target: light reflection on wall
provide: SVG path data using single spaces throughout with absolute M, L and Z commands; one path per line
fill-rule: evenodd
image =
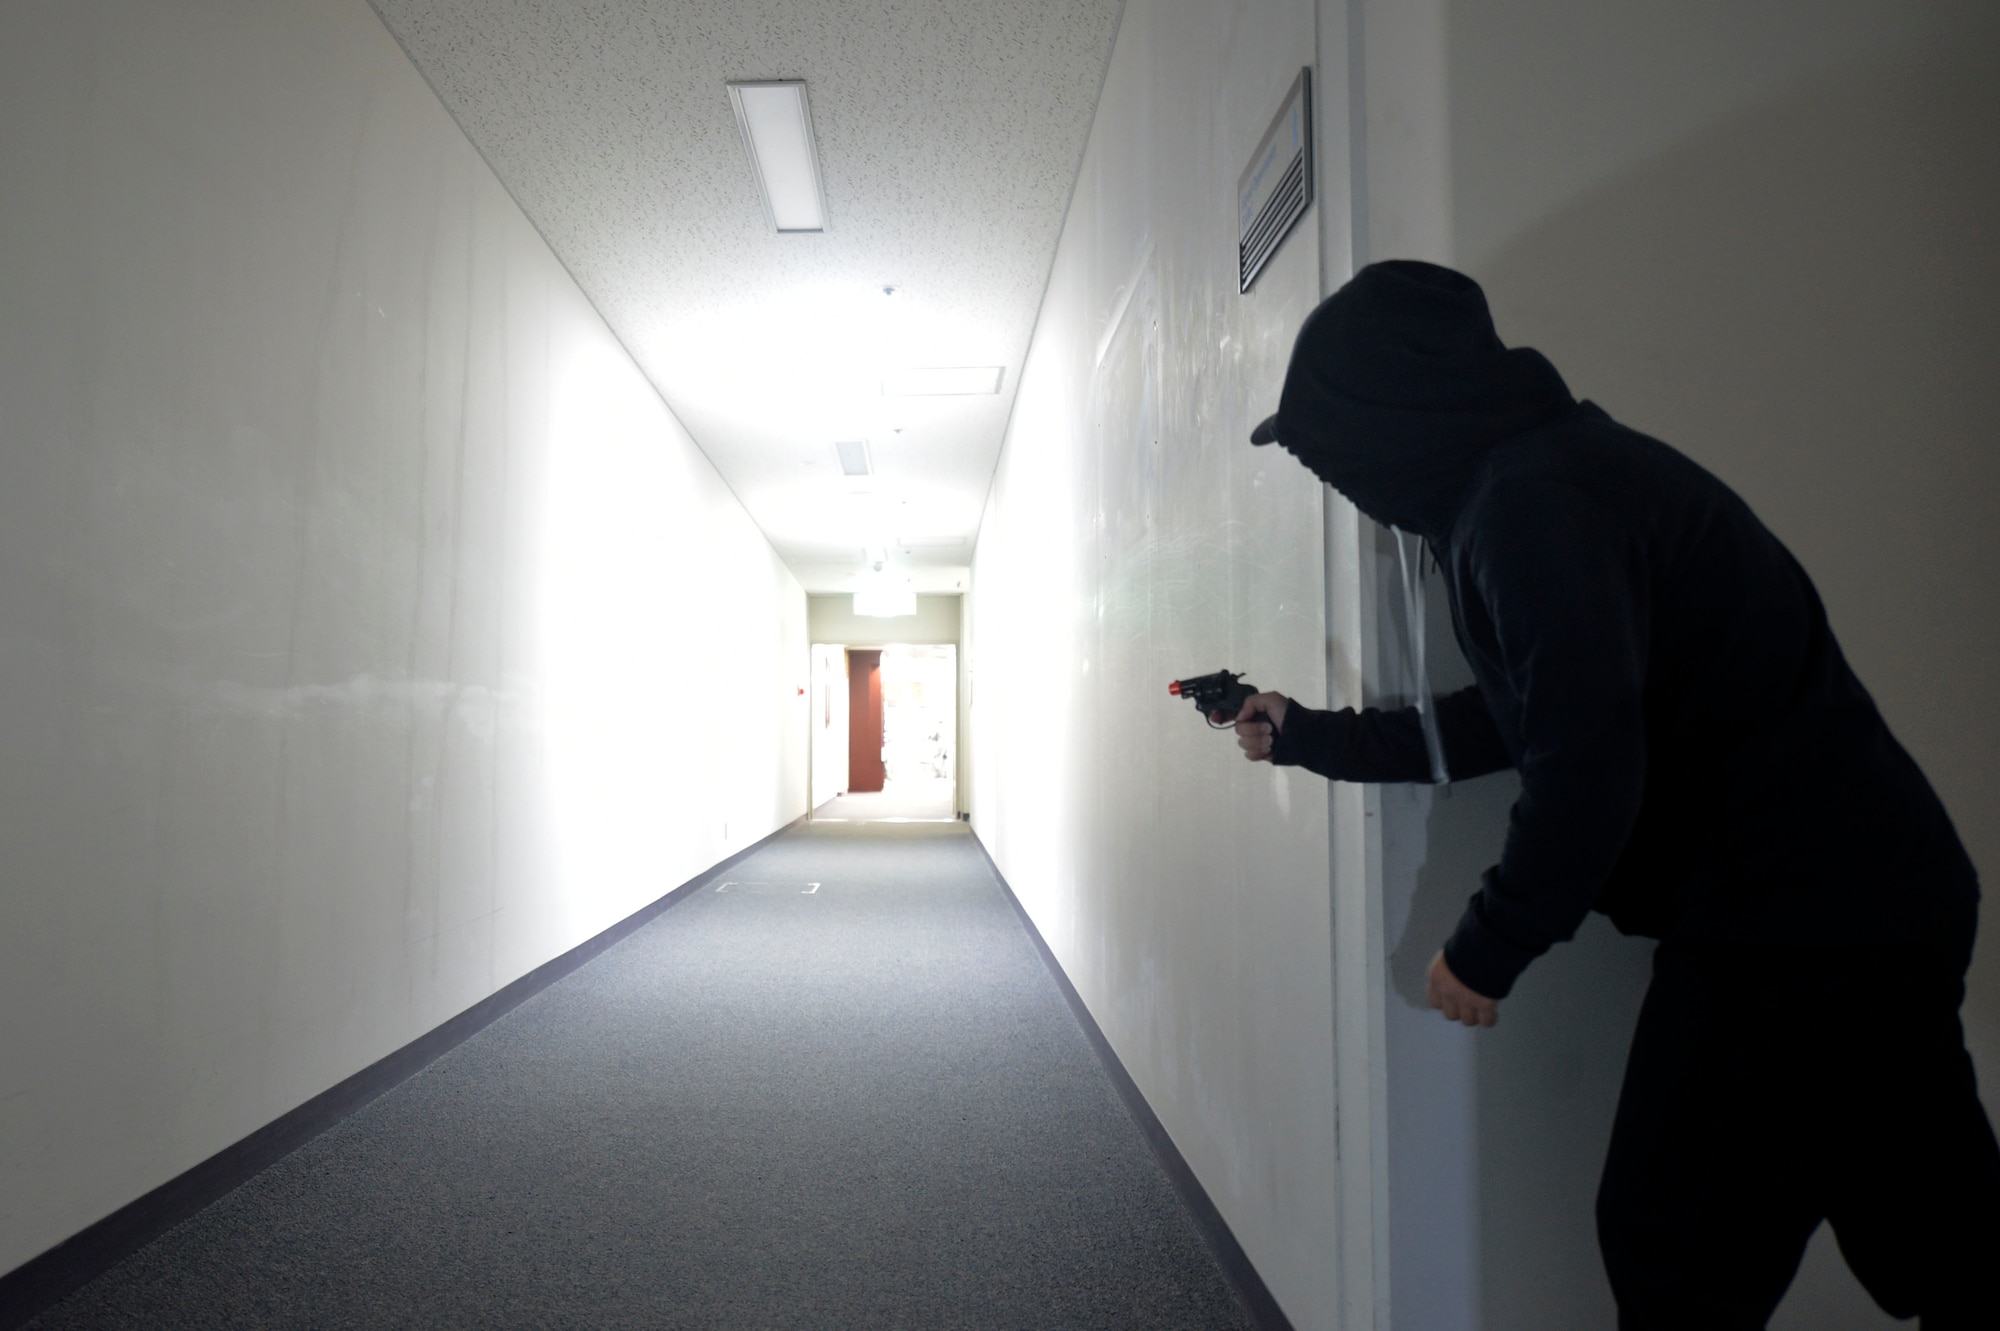
M 9 163 L 0 201 L 0 335 L 36 354 L 0 357 L 5 446 L 0 448 L 0 600 L 13 609 L 0 648 L 0 724 L 17 787 L 0 806 L 0 1271 L 15 1267 L 446 1021 L 804 809 L 804 594 L 367 5 L 229 6 L 194 2 L 104 19 L 101 5 L 0 6 L 0 159 Z
M 975 698 L 975 821 L 988 846 L 1005 855 L 1010 883 L 1039 921 L 1066 909 L 1071 897 L 1065 880 L 1082 857 L 1074 824 L 1077 780 L 1088 750 L 1075 722 L 1082 650 L 1078 623 L 1088 610 L 1076 507 L 1080 478 L 1068 474 L 1091 450 L 1080 422 L 1071 417 L 1064 326 L 1051 323 L 1038 331 L 1008 437 L 1004 475 L 1041 479 L 1018 487 L 996 483 L 975 558 L 977 665 L 983 689 Z
M 601 927 L 805 811 L 806 652 L 803 592 L 629 359 L 608 338 L 583 339 L 553 371 L 537 609 L 542 670 L 541 715 L 549 757 L 548 785 L 565 909 L 582 926 Z

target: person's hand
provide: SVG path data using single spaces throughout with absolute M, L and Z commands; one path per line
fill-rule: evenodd
M 1491 1027 L 1496 1025 L 1498 1001 L 1480 994 L 1469 988 L 1452 973 L 1441 950 L 1430 963 L 1427 974 L 1426 996 L 1430 1007 L 1441 1011 L 1446 1018 L 1470 1027 Z
M 1235 731 L 1246 758 L 1251 761 L 1269 761 L 1277 729 L 1281 729 L 1289 700 L 1280 693 L 1266 692 L 1253 695 L 1245 701 L 1236 718 Z

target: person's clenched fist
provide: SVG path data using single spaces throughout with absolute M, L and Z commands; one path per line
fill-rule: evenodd
M 1433 959 L 1428 969 L 1426 990 L 1429 1006 L 1442 1012 L 1446 1018 L 1470 1027 L 1491 1027 L 1496 1024 L 1498 1002 L 1469 988 L 1452 973 L 1441 950 Z
M 1267 692 L 1255 694 L 1245 701 L 1234 722 L 1239 746 L 1249 761 L 1269 761 L 1277 731 L 1282 727 L 1288 700 L 1283 694 Z

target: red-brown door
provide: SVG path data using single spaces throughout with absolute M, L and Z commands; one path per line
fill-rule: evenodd
M 850 695 L 849 730 L 849 792 L 881 792 L 885 783 L 885 770 L 882 758 L 884 739 L 884 719 L 880 670 L 881 650 L 848 650 L 848 671 Z

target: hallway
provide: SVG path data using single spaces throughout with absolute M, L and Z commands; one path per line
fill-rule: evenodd
M 34 1321 L 39 1329 L 204 1327 L 1224 1328 L 1249 1325 L 969 833 L 952 825 L 797 825 L 623 941 Z
M 2000 845 L 2000 3 L 1948 0 L 1690 6 L 1277 0 L 292 0 L 8 0 L 0 5 L 0 1327 L 1212 1327 L 1302 1331 L 1604 1331 L 1618 1322 L 1594 1208 L 1654 948 L 1595 914 L 1532 964 L 1493 1030 L 1456 1026 L 1430 1006 L 1429 967 L 1500 874 L 1526 790 L 1518 770 L 1378 784 L 1253 762 L 1166 685 L 1223 668 L 1309 708 L 1400 708 L 1476 686 L 1459 581 L 1265 432 L 1308 318 L 1375 261 L 1441 262 L 1478 282 L 1501 343 L 1732 489 L 1809 575 L 1847 664 L 1935 791 L 1989 888 Z M 1889 1324 L 1821 1227 L 1773 1331 L 1880 1331 Z M 2000 1086 L 2000 912 L 1987 909 L 1961 1017 L 1981 1085 Z M 1690 764 L 1689 822 L 1748 780 L 1734 760 Z M 1852 829 L 1881 823 L 1855 787 Z

